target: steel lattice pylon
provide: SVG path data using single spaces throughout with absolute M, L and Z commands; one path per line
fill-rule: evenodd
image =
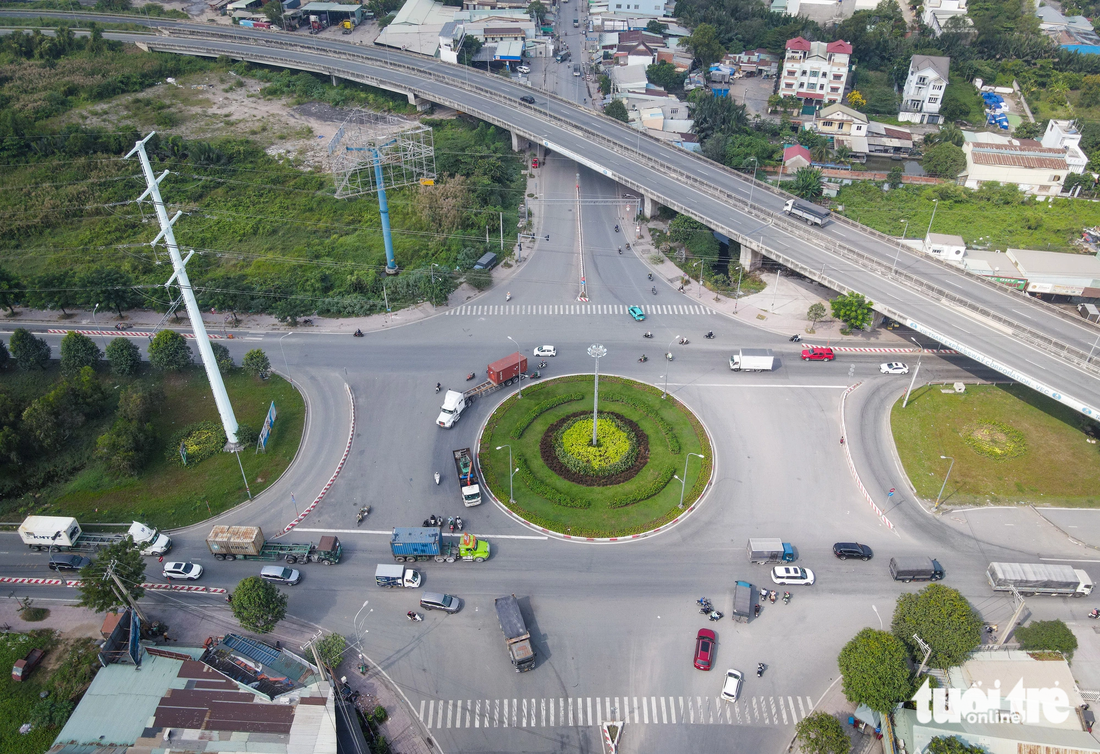
M 393 116 L 357 110 L 348 118 L 330 141 L 328 147 L 336 188 L 336 198 L 345 198 L 375 193 L 380 189 L 395 188 L 436 178 L 432 129 L 415 122 Z M 377 183 L 375 159 L 381 162 L 382 186 Z

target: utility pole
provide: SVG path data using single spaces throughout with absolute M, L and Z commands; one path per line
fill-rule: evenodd
M 925 654 L 920 666 L 916 674 L 918 678 L 924 671 L 927 665 L 931 652 L 931 647 L 918 636 L 914 633 L 913 638 L 921 648 L 925 650 Z
M 114 582 L 117 588 L 115 592 L 119 599 L 127 603 L 135 613 L 143 624 L 148 623 L 148 620 L 114 571 L 114 561 L 107 566 L 105 573 L 105 577 L 110 577 Z
M 171 257 L 174 273 L 165 284 L 166 288 L 174 283 L 178 285 L 185 304 L 202 360 L 228 441 L 224 450 L 238 452 L 241 447 L 237 436 L 238 424 L 212 349 L 193 290 L 185 269 L 186 260 L 181 258 L 172 227 L 183 213 L 178 211 L 170 220 L 159 190 L 159 183 L 171 173 L 167 169 L 158 177 L 154 176 L 144 145 L 156 132 L 151 132 L 126 155 L 126 160 L 137 153 L 148 188 L 137 201 L 151 199 L 162 231 L 150 245 L 155 246 L 157 242 L 163 240 Z M 188 254 L 188 261 L 194 252 Z

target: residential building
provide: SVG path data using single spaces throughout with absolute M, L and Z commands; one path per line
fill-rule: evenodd
M 947 21 L 955 17 L 961 17 L 967 26 L 972 26 L 972 21 L 967 15 L 967 9 L 966 0 L 925 0 L 921 20 L 925 26 L 929 27 L 937 37 L 943 34 Z
M 459 54 L 466 35 L 464 25 L 458 22 L 452 21 L 444 24 L 440 30 L 438 42 L 438 50 L 440 59 L 444 62 L 459 64 Z
M 647 66 L 643 65 L 612 66 L 608 71 L 612 84 L 612 92 L 621 95 L 635 93 L 645 93 L 649 85 L 646 75 Z
M 956 262 L 962 259 L 966 252 L 966 245 L 964 240 L 961 236 L 948 234 L 928 233 L 923 241 L 922 250 L 929 255 L 948 261 Z
M 867 124 L 867 137 L 853 137 L 851 141 L 853 151 L 860 154 L 899 156 L 906 156 L 913 150 L 913 134 L 908 128 L 871 121 Z
M 1007 257 L 1005 253 L 998 251 L 979 251 L 968 249 L 965 254 L 960 264 L 965 270 L 973 274 L 986 277 L 997 283 L 1023 291 L 1028 281 L 1021 276 L 1011 259 Z
M 898 118 L 902 122 L 937 124 L 941 119 L 939 112 L 948 82 L 950 58 L 937 56 L 914 55 L 911 61 L 907 77 L 902 94 L 902 103 Z
M 669 15 L 666 8 L 666 0 L 610 0 L 607 4 L 608 11 L 615 14 L 623 14 L 646 17 L 659 18 Z
M 766 77 L 778 75 L 779 57 L 759 47 L 758 49 L 735 54 L 727 54 L 721 62 L 728 66 L 735 67 L 744 75 L 749 77 L 759 75 Z
M 375 44 L 417 53 L 432 57 L 436 55 L 444 25 L 455 20 L 455 13 L 460 12 L 458 8 L 446 6 L 436 0 L 407 0 L 397 12 L 392 22 L 376 38 Z
M 1063 120 L 1050 120 L 1045 133 L 1041 141 L 1043 147 L 1055 149 L 1060 148 L 1065 149 L 1067 163 L 1070 172 L 1079 174 L 1084 173 L 1088 163 L 1088 158 L 1079 147 L 1082 136 L 1075 121 Z
M 801 168 L 808 167 L 812 165 L 812 159 L 810 150 L 803 146 L 797 144 L 784 147 L 783 156 L 783 166 L 785 171 L 793 172 Z
M 802 101 L 804 108 L 815 110 L 825 105 L 841 102 L 846 90 L 852 46 L 841 40 L 828 43 L 822 42 L 811 42 L 801 37 L 797 37 L 786 42 L 786 54 L 780 70 L 777 92 L 782 96 L 793 96 Z
M 832 139 L 834 147 L 843 146 L 858 152 L 853 142 L 854 138 L 862 139 L 861 146 L 866 146 L 866 139 L 869 120 L 867 116 L 843 104 L 832 104 L 821 109 L 815 116 L 813 123 L 814 129 Z
M 1013 249 L 1009 248 L 1005 255 L 1012 261 L 1022 278 L 1027 280 L 1026 292 L 1030 293 L 1093 298 L 1100 297 L 1100 258 L 1091 254 L 1085 254 Z
M 972 141 L 969 137 L 962 147 L 967 161 L 965 172 L 959 175 L 959 181 L 969 188 L 977 189 L 985 182 L 993 181 L 1016 184 L 1024 192 L 1039 195 L 1059 195 L 1066 176 L 1070 171 L 1065 148 L 1048 148 L 1033 140 L 1008 139 L 1005 143 L 986 141 Z
M 1075 16 L 1067 17 L 1054 8 L 1044 5 L 1036 9 L 1035 13 L 1040 22 L 1040 30 L 1057 44 L 1066 49 L 1085 52 L 1084 48 L 1093 48 L 1100 45 L 1100 36 L 1095 31 L 1092 23 L 1085 16 Z

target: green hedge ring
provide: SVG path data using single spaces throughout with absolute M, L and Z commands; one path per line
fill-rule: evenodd
M 586 374 L 547 380 L 503 401 L 486 421 L 478 448 L 483 487 L 517 516 L 538 527 L 570 537 L 613 538 L 643 533 L 660 527 L 675 519 L 699 499 L 711 479 L 713 450 L 700 420 L 679 401 L 650 385 L 616 376 L 601 376 L 600 383 L 596 447 L 591 446 L 593 378 Z M 513 460 L 512 473 L 509 477 L 509 449 Z

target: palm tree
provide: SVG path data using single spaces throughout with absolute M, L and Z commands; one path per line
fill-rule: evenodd
M 800 168 L 796 173 L 789 190 L 798 197 L 809 200 L 815 199 L 823 195 L 822 170 L 815 168 Z
M 852 150 L 848 146 L 842 145 L 835 148 L 835 159 L 839 164 L 846 165 L 850 163 L 852 155 Z

